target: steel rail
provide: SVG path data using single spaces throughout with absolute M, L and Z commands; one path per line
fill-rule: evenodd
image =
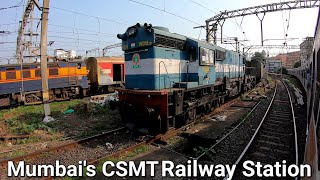
M 296 122 L 295 116 L 292 100 L 291 95 L 288 88 L 287 89 L 287 85 L 283 82 L 284 85 L 287 91 L 289 97 L 291 110 L 292 114 L 292 116 L 294 127 L 295 144 L 295 150 L 296 156 L 295 154 L 296 161 L 296 165 L 298 165 L 298 160 L 299 162 L 298 155 L 298 144 L 297 140 L 298 141 L 297 137 Z
M 260 128 L 262 125 L 267 116 L 268 115 L 275 98 L 277 90 L 277 86 L 278 86 L 276 83 L 276 87 L 272 98 L 266 111 L 266 112 L 263 117 L 259 125 L 255 131 L 255 132 L 247 145 L 241 154 L 238 158 L 236 162 L 235 161 L 234 165 L 237 165 L 242 159 L 247 151 L 251 145 L 256 136 L 260 129 Z
M 238 125 L 237 123 L 237 126 L 236 126 L 224 136 L 220 139 L 208 149 L 200 155 L 199 156 L 195 158 L 193 158 L 198 160 L 202 157 L 209 151 L 213 149 L 213 148 L 219 144 L 225 139 L 234 131 L 237 129 L 238 129 L 239 126 L 244 123 L 247 118 L 248 118 L 261 102 L 260 100 L 251 110 L 241 121 Z
M 257 135 L 261 127 L 269 113 L 272 106 L 276 95 L 278 85 L 276 85 L 276 88 L 271 101 L 266 112 L 261 121 L 258 127 L 255 131 L 249 142 L 238 158 L 234 165 L 238 165 L 239 163 L 243 158 L 246 154 L 248 150 L 251 146 Z M 290 103 L 291 110 L 293 123 L 294 132 L 295 140 L 295 153 L 296 165 L 298 165 L 298 151 L 297 136 L 295 118 L 294 113 L 291 96 L 289 91 L 285 84 L 281 79 L 280 81 L 284 86 L 285 87 L 288 94 L 289 99 Z M 226 176 L 229 177 L 229 175 Z M 297 178 L 298 177 L 294 178 L 297 179 Z
M 105 137 L 103 136 L 109 135 L 113 133 L 121 131 L 126 129 L 125 127 L 122 127 L 106 132 L 96 135 L 92 136 L 82 139 L 72 142 L 63 144 L 61 145 L 46 149 L 33 152 L 28 154 L 10 158 L 2 159 L 0 161 L 0 167 L 2 167 L 2 168 L 7 166 L 8 161 L 17 161 L 29 159 L 33 159 L 39 156 L 44 153 L 52 152 L 56 152 L 60 151 L 65 150 L 69 151 L 71 147 L 72 148 L 73 148 L 81 144 L 91 141 L 95 139 Z

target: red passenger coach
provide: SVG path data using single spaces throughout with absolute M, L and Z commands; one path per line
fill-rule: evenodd
M 124 83 L 125 72 L 124 63 L 124 57 L 116 56 L 114 57 L 91 57 L 86 60 L 87 68 L 89 71 L 88 78 L 90 81 L 91 88 L 92 92 L 108 92 L 108 88 L 111 86 L 119 86 Z

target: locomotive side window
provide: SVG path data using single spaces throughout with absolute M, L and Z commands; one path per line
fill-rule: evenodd
M 23 78 L 30 78 L 31 76 L 30 67 L 29 66 L 25 66 L 21 69 L 23 69 Z
M 214 52 L 213 50 L 201 47 L 200 48 L 200 65 L 214 65 L 215 63 Z
M 49 76 L 58 75 L 58 68 L 59 68 L 58 64 L 48 64 L 49 72 Z
M 226 53 L 222 51 L 218 50 L 216 50 L 216 59 L 217 61 L 221 61 L 225 59 L 226 57 Z
M 49 76 L 58 75 L 58 69 L 49 69 Z
M 6 74 L 6 79 L 16 79 L 16 73 L 15 69 L 17 68 L 13 67 L 7 67 L 6 70 L 7 71 Z
M 41 73 L 40 69 L 36 69 L 35 72 L 35 77 L 41 77 Z

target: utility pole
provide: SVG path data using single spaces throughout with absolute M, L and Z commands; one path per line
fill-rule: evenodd
M 45 118 L 51 115 L 51 112 L 49 102 L 48 82 L 48 75 L 47 70 L 48 72 L 47 65 L 47 35 L 48 23 L 49 5 L 49 1 L 51 0 L 43 0 L 42 14 L 41 19 L 41 34 L 40 47 L 41 67 L 42 90 L 42 95 L 44 107 Z

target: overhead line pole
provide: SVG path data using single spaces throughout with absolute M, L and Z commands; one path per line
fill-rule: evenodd
M 44 113 L 45 117 L 47 117 L 51 115 L 51 112 L 49 102 L 48 82 L 48 76 L 47 61 L 48 63 L 47 56 L 48 58 L 47 51 L 47 37 L 48 23 L 49 5 L 49 1 L 51 0 L 43 0 L 42 14 L 41 21 L 41 34 L 40 47 L 41 67 L 42 90 L 42 95 L 44 107 Z
M 320 5 L 320 0 L 297 0 L 293 1 L 287 1 L 278 3 L 274 3 L 257 6 L 245 8 L 234 10 L 228 11 L 224 11 L 206 20 L 206 29 L 207 35 L 206 35 L 208 43 L 210 40 L 210 36 L 213 36 L 213 39 L 217 38 L 216 37 L 217 26 L 221 20 L 223 20 L 237 17 L 241 17 L 249 15 L 254 15 L 255 13 L 258 17 L 258 14 L 262 13 L 266 13 L 279 11 L 288 10 L 300 9 L 311 8 L 319 7 Z M 262 19 L 259 18 L 261 25 L 261 29 L 262 27 Z M 263 46 L 263 38 L 261 42 Z

